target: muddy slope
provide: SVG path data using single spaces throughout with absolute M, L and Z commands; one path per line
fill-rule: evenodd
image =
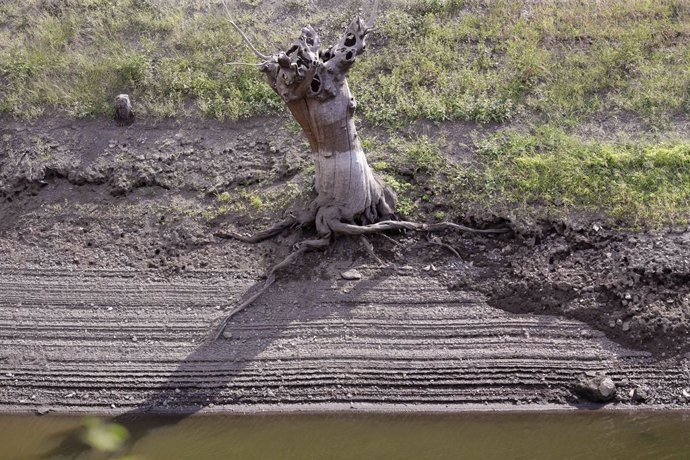
M 281 118 L 230 123 L 183 121 L 139 122 L 128 128 L 117 128 L 107 121 L 78 122 L 49 118 L 28 124 L 5 120 L 0 125 L 0 300 L 2 407 L 49 410 L 128 408 L 258 404 L 351 403 L 461 404 L 474 403 L 583 403 L 573 384 L 585 372 L 606 372 L 618 384 L 617 402 L 632 405 L 630 390 L 645 388 L 647 403 L 686 404 L 683 392 L 690 384 L 688 369 L 690 298 L 689 232 L 679 231 L 655 235 L 611 232 L 590 223 L 552 223 L 520 229 L 499 238 L 390 234 L 398 243 L 376 236 L 372 240 L 386 267 L 376 267 L 356 240 L 342 239 L 327 253 L 312 254 L 287 274 L 257 304 L 233 320 L 225 340 L 209 347 L 202 344 L 215 324 L 271 264 L 288 253 L 292 244 L 309 235 L 308 230 L 285 234 L 256 246 L 213 238 L 213 233 L 224 227 L 247 231 L 262 222 L 237 212 L 215 213 L 221 192 L 233 197 L 259 189 L 282 189 L 287 181 L 298 180 L 309 161 L 303 142 Z M 344 282 L 338 274 L 350 267 L 363 267 L 361 281 Z
M 203 345 L 213 325 L 224 313 L 215 307 L 237 299 L 252 282 L 235 271 L 194 273 L 163 280 L 147 280 L 140 272 L 95 270 L 77 273 L 60 270 L 0 270 L 0 286 L 5 294 L 0 304 L 0 410 L 117 412 L 146 410 L 194 412 L 202 408 L 229 409 L 249 405 L 361 404 L 366 403 L 431 405 L 460 408 L 470 403 L 510 406 L 529 404 L 582 404 L 575 385 L 581 375 L 605 372 L 617 385 L 616 403 L 634 404 L 630 391 L 644 389 L 648 404 L 685 404 L 682 393 L 688 378 L 687 359 L 658 360 L 646 353 L 624 349 L 580 322 L 548 316 L 507 313 L 487 305 L 484 296 L 469 292 L 449 292 L 421 269 L 384 270 L 359 265 L 363 278 L 357 282 L 339 279 L 336 272 L 352 264 L 319 265 L 308 273 L 312 282 L 284 282 L 230 324 L 223 339 L 211 345 Z

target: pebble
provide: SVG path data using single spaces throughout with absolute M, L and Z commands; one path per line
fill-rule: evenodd
M 362 274 L 358 271 L 353 269 L 354 270 L 348 270 L 341 273 L 341 277 L 346 280 L 359 280 L 362 278 Z
M 630 390 L 629 394 L 632 400 L 636 402 L 643 402 L 648 400 L 649 398 L 648 392 L 643 388 L 636 388 L 632 390 Z
M 230 331 L 224 331 L 222 335 L 223 335 L 223 337 L 227 339 L 231 339 L 233 336 L 232 332 Z
M 686 400 L 690 400 L 690 389 L 686 389 L 688 388 L 682 390 L 682 395 Z

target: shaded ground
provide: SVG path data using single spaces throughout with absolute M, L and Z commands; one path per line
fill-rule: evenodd
M 620 387 L 616 401 L 631 404 L 630 389 L 649 387 L 649 403 L 684 404 L 683 389 L 690 385 L 687 362 L 690 303 L 689 233 L 685 230 L 658 234 L 613 232 L 589 220 L 537 224 L 498 238 L 445 235 L 391 234 L 398 244 L 379 236 L 372 239 L 377 252 L 390 265 L 379 269 L 355 240 L 342 239 L 328 253 L 311 254 L 231 325 L 229 338 L 208 348 L 202 345 L 216 323 L 266 269 L 309 232 L 301 229 L 256 246 L 214 239 L 213 232 L 226 227 L 249 231 L 286 204 L 306 198 L 295 190 L 309 183 L 307 148 L 282 119 L 259 119 L 238 123 L 167 121 L 116 129 L 109 121 L 76 122 L 49 118 L 29 124 L 3 120 L 0 160 L 0 272 L 3 343 L 3 407 L 52 408 L 167 407 L 251 404 L 362 403 L 466 404 L 471 403 L 578 403 L 572 384 L 582 372 L 606 371 Z M 362 282 L 341 281 L 340 270 L 362 266 Z M 494 221 L 466 219 L 468 224 L 487 225 Z M 456 159 L 472 156 L 469 152 L 453 151 Z

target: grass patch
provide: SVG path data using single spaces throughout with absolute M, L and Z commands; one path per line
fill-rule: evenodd
M 601 142 L 575 137 L 576 128 L 612 114 L 630 118 L 663 133 L 675 122 L 690 116 L 690 4 L 685 0 L 516 1 L 502 0 L 392 0 L 385 3 L 367 54 L 361 56 L 350 74 L 350 85 L 365 123 L 400 129 L 419 119 L 504 124 L 518 118 L 522 127 L 541 126 L 528 132 L 502 128 L 500 134 L 476 141 L 477 165 L 454 165 L 445 160 L 442 140 L 396 134 L 383 144 L 364 140 L 366 150 L 372 153 L 372 165 L 398 191 L 400 212 L 411 217 L 458 218 L 469 206 L 523 208 L 526 214 L 584 209 L 603 213 L 632 224 L 686 222 L 688 215 L 688 142 Z M 139 117 L 195 116 L 235 119 L 284 111 L 282 103 L 254 68 L 227 64 L 256 60 L 224 16 L 220 0 L 5 0 L 0 3 L 0 115 L 22 118 L 59 114 L 77 118 L 111 115 L 113 97 L 120 92 L 130 93 Z M 320 10 L 310 1 L 268 2 L 260 0 L 228 1 L 237 21 L 248 31 L 260 49 L 269 53 L 293 40 L 303 24 L 311 23 L 322 30 L 324 44 L 334 42 L 361 2 L 349 0 L 330 11 Z M 215 216 L 233 212 L 256 216 L 286 207 L 293 192 L 255 190 L 221 195 L 207 212 Z
M 372 165 L 398 193 L 401 205 L 400 210 L 404 216 L 426 220 L 461 219 L 465 214 L 499 212 L 521 219 L 562 218 L 574 211 L 584 211 L 603 219 L 609 224 L 630 227 L 662 227 L 668 225 L 686 225 L 690 216 L 690 142 L 681 140 L 664 142 L 589 142 L 550 125 L 526 133 L 509 130 L 479 140 L 475 147 L 477 158 L 474 164 L 448 162 L 443 155 L 444 141 L 432 141 L 425 137 L 408 138 L 397 136 L 376 148 Z
M 690 143 L 685 141 L 657 144 L 588 142 L 567 134 L 558 128 L 545 127 L 528 134 L 513 132 L 504 133 L 482 141 L 478 147 L 478 152 L 484 167 L 475 193 L 488 197 L 495 197 L 505 203 L 551 210 L 560 209 L 566 212 L 575 208 L 604 213 L 627 224 L 644 225 L 686 224 L 690 213 Z
M 420 118 L 439 121 L 468 120 L 484 123 L 509 121 L 524 112 L 571 125 L 602 111 L 628 111 L 658 125 L 690 111 L 690 5 L 684 0 L 647 1 L 627 0 L 530 2 L 462 0 L 391 0 L 379 16 L 379 30 L 370 38 L 371 50 L 354 68 L 350 79 L 363 116 L 368 122 L 396 127 Z M 112 96 L 124 91 L 132 95 L 140 114 L 154 116 L 185 115 L 232 119 L 282 111 L 282 104 L 252 67 L 226 65 L 232 61 L 255 61 L 223 14 L 220 1 L 203 3 L 192 0 L 5 0 L 0 6 L 0 113 L 29 118 L 57 111 L 76 117 L 110 115 Z M 272 42 L 287 45 L 307 22 L 323 28 L 324 42 L 333 42 L 361 2 L 350 1 L 336 12 L 318 10 L 309 2 L 289 2 L 273 6 L 263 1 L 229 1 L 236 18 L 255 38 L 260 49 L 273 52 Z

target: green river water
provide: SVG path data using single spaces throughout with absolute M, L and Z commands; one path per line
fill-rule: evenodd
M 0 416 L 0 459 L 77 458 L 122 458 L 143 460 L 168 459 L 300 459 L 487 459 L 690 459 L 690 412 L 579 412 L 562 413 L 475 413 L 439 415 L 368 415 L 346 414 L 318 415 L 194 416 L 180 419 L 158 418 L 141 418 L 125 423 L 132 437 L 126 450 L 112 457 L 97 454 L 86 447 L 70 450 L 82 444 L 65 442 L 66 434 L 73 433 L 85 420 L 79 417 Z

